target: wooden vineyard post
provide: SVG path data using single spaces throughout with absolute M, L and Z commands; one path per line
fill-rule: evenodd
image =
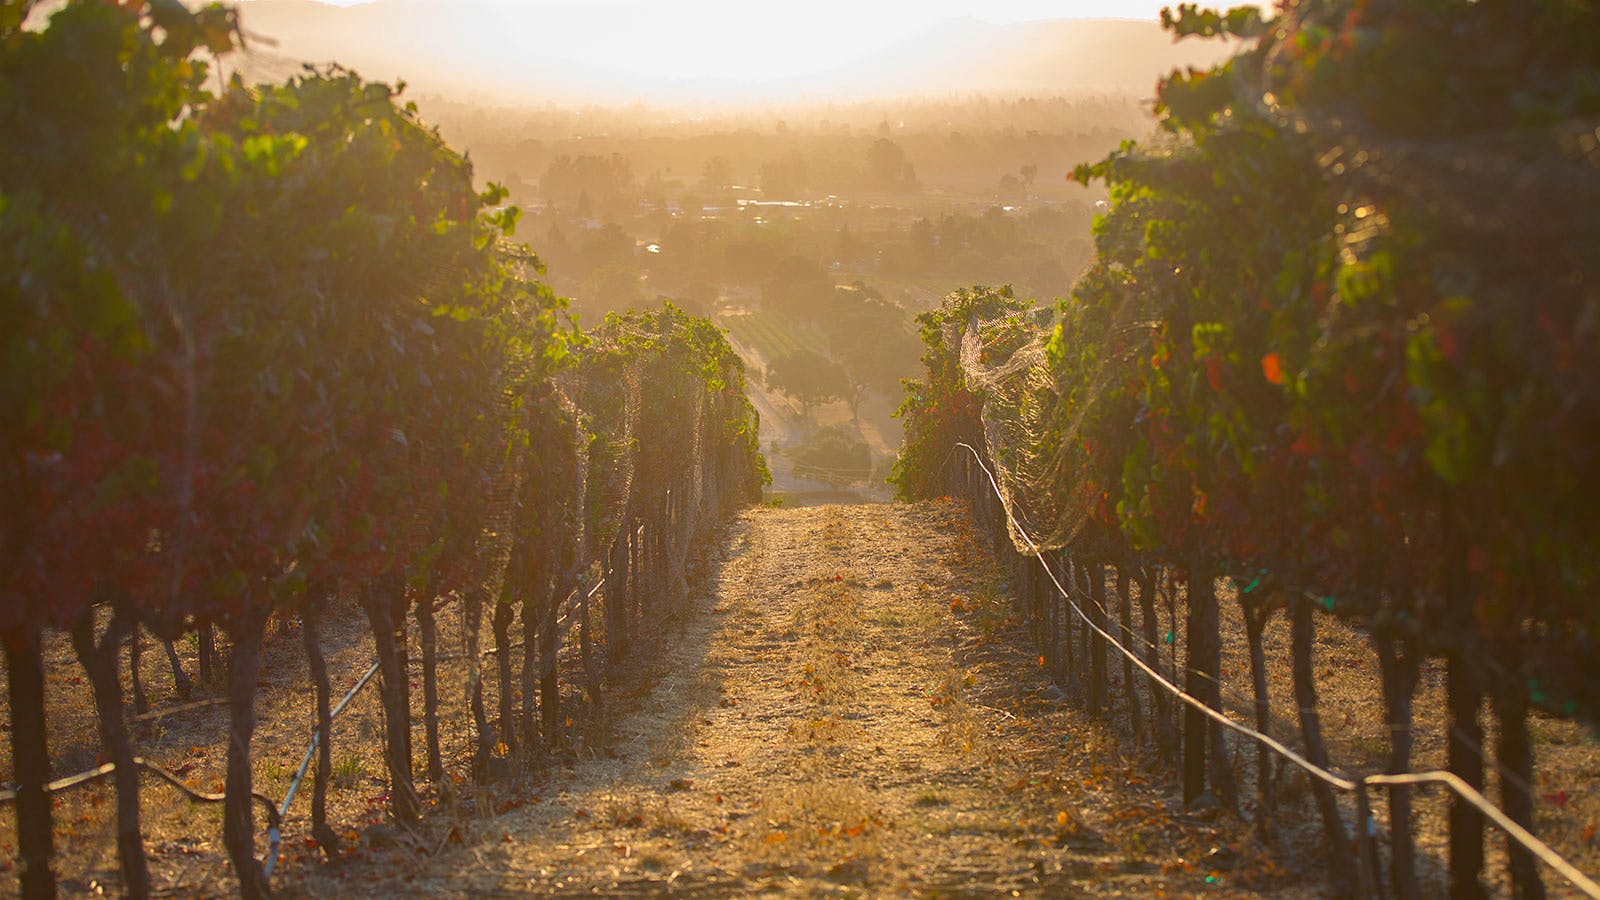
M 1200 567 L 1191 567 L 1188 576 L 1188 596 L 1185 643 L 1187 652 L 1184 685 L 1185 692 L 1205 702 L 1206 695 L 1203 654 L 1197 654 L 1196 649 L 1202 646 L 1200 635 L 1204 628 L 1204 603 L 1200 596 L 1205 578 Z M 1182 733 L 1182 796 L 1186 806 L 1193 804 L 1205 789 L 1207 717 L 1193 706 L 1185 705 Z
M 1074 588 L 1080 579 L 1091 582 L 1087 595 L 1080 598 L 1090 602 L 1080 604 L 1088 617 L 1088 622 L 1079 621 L 1082 638 L 1079 648 L 1079 666 L 1086 699 L 1089 703 L 1089 709 L 1093 709 L 1093 700 L 1094 645 L 1096 638 L 1090 624 L 1099 624 L 1102 618 L 1094 608 L 1094 596 L 1090 575 L 1092 568 L 1088 562 L 1077 564 L 1074 574 Z
M 1163 565 L 1159 575 L 1162 582 L 1162 592 L 1166 597 L 1166 673 L 1173 684 L 1181 684 L 1183 669 L 1178 664 L 1178 572 L 1168 565 Z M 1189 705 L 1173 700 L 1173 715 L 1166 725 L 1172 734 L 1170 761 L 1178 762 L 1182 739 L 1182 718 Z
M 558 623 L 560 610 L 572 584 L 565 576 L 556 579 L 550 591 L 538 635 L 538 662 L 541 672 L 539 688 L 539 704 L 544 736 L 548 746 L 559 744 L 563 732 L 561 725 L 559 674 L 560 629 Z
M 1507 816 L 1525 828 L 1533 830 L 1533 797 L 1529 789 L 1533 781 L 1533 753 L 1527 729 L 1528 696 L 1520 682 L 1500 685 L 1494 696 L 1494 705 L 1499 725 L 1499 734 L 1495 755 L 1500 766 L 1499 785 L 1503 808 Z M 1529 851 L 1518 842 L 1507 840 L 1508 866 L 1513 896 L 1521 900 L 1536 900 L 1546 895 L 1537 862 Z
M 630 547 L 629 580 L 628 594 L 629 600 L 629 618 L 635 631 L 644 623 L 644 613 L 643 609 L 647 574 L 644 547 L 648 534 L 648 522 L 634 524 L 630 531 L 629 543 Z
M 202 684 L 211 685 L 215 683 L 216 675 L 216 669 L 215 628 L 208 622 L 198 625 L 196 631 L 198 639 L 198 677 Z
M 1038 592 L 1036 574 L 1028 557 L 1022 557 L 1023 565 L 1017 573 L 1018 579 L 1012 594 L 1015 603 L 1023 615 L 1029 636 L 1036 648 L 1039 643 L 1040 633 L 1035 609 Z
M 1107 712 L 1108 698 L 1107 646 L 1105 639 L 1092 629 L 1086 629 L 1090 663 L 1089 690 L 1089 713 L 1098 718 Z M 1103 630 L 1109 630 L 1111 624 L 1107 611 L 1107 600 L 1105 586 L 1105 565 L 1095 559 L 1085 566 L 1088 573 L 1090 596 L 1092 603 L 1089 613 L 1095 625 Z
M 1378 856 L 1376 835 L 1377 827 L 1372 816 L 1368 786 L 1364 779 L 1356 785 L 1356 841 L 1358 849 L 1358 864 L 1362 889 L 1369 897 L 1380 897 L 1384 896 Z
M 1186 619 L 1186 666 L 1185 691 L 1213 710 L 1221 710 L 1220 672 L 1220 642 L 1217 601 L 1211 569 L 1203 561 L 1197 560 L 1191 564 L 1188 587 L 1188 613 Z M 1231 805 L 1234 800 L 1232 779 L 1220 730 L 1203 712 L 1187 705 L 1184 732 L 1184 794 L 1186 804 L 1191 802 L 1205 790 L 1208 768 L 1219 800 Z
M 492 758 L 492 744 L 489 739 L 489 730 L 483 695 L 482 653 L 480 647 L 483 604 L 488 594 L 487 587 L 480 585 L 468 590 L 463 598 L 463 612 L 461 624 L 466 652 L 467 674 L 466 690 L 469 709 L 476 734 L 476 746 L 473 760 L 474 774 L 478 775 L 487 770 L 488 760 Z
M 1074 564 L 1064 549 L 1060 555 L 1060 571 L 1067 587 L 1066 596 L 1058 599 L 1057 606 L 1061 629 L 1059 641 L 1059 652 L 1060 664 L 1068 685 L 1075 688 L 1080 682 L 1077 668 L 1076 639 L 1076 629 L 1081 627 L 1072 608 L 1071 594 L 1075 587 L 1074 576 Z
M 1144 724 L 1139 696 L 1137 691 L 1132 657 L 1122 654 L 1123 688 L 1127 708 L 1135 740 L 1141 743 L 1144 735 Z M 1126 563 L 1116 567 L 1117 573 L 1117 592 L 1119 600 L 1120 631 L 1119 639 L 1130 648 L 1135 644 L 1131 610 L 1130 581 Z
M 590 597 L 580 582 L 578 589 L 580 649 L 582 665 L 586 678 L 585 688 L 590 703 L 598 710 L 600 702 L 600 674 L 593 657 L 592 625 L 590 603 Z
M 1146 645 L 1143 654 L 1147 665 L 1154 671 L 1161 671 L 1159 623 L 1155 601 L 1155 576 L 1151 566 L 1141 566 L 1136 581 L 1139 592 L 1141 623 Z M 1171 722 L 1169 716 L 1169 702 L 1167 692 L 1152 684 L 1152 723 L 1158 749 L 1164 754 L 1171 749 Z
M 1373 637 L 1377 644 L 1391 750 L 1387 768 L 1390 774 L 1401 774 L 1410 771 L 1412 743 L 1412 702 L 1419 674 L 1420 660 L 1415 642 L 1405 637 L 1393 637 L 1379 633 Z M 1390 881 L 1396 896 L 1402 900 L 1412 900 L 1420 895 L 1416 878 L 1415 851 L 1411 835 L 1411 793 L 1408 785 L 1389 785 Z
M 540 683 L 539 670 L 542 655 L 541 636 L 546 629 L 541 626 L 545 619 L 543 598 L 548 589 L 545 573 L 541 571 L 537 577 L 531 579 L 520 607 L 523 651 L 521 668 L 518 674 L 521 704 L 518 731 L 518 738 L 526 760 L 538 745 L 539 732 L 538 711 L 536 699 Z
M 629 522 L 624 521 L 610 547 L 607 556 L 607 567 L 603 575 L 605 580 L 603 595 L 605 600 L 604 617 L 606 636 L 607 664 L 615 666 L 627 652 L 626 622 L 627 570 L 627 548 L 630 530 Z
M 1063 663 L 1061 651 L 1060 619 L 1062 598 L 1054 586 L 1047 577 L 1044 586 L 1045 591 L 1043 617 L 1044 638 L 1043 644 L 1047 667 L 1058 683 L 1063 677 Z M 1041 557 L 1049 565 L 1049 555 Z M 1059 552 L 1055 554 L 1059 558 Z

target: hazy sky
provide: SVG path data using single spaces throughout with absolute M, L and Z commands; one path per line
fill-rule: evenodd
M 799 83 L 830 91 L 849 91 L 849 84 L 824 84 L 819 80 L 903 60 L 909 47 L 939 54 L 940 42 L 978 21 L 1000 25 L 1042 20 L 1084 18 L 1156 19 L 1164 4 L 1158 0 L 991 0 L 871 0 L 807 2 L 796 0 L 692 0 L 592 0 L 585 2 L 538 0 L 368 0 L 323 0 L 358 12 L 367 29 L 336 35 L 327 22 L 284 44 L 289 55 L 313 59 L 351 55 L 360 45 L 387 46 L 408 62 L 400 75 L 448 72 L 464 83 L 485 83 L 533 71 L 539 60 L 560 65 L 564 74 L 620 95 L 643 83 L 659 90 L 681 89 L 697 95 L 769 94 Z M 940 61 L 956 74 L 965 66 L 981 72 L 984 60 L 954 58 Z M 267 18 L 256 19 L 264 34 L 289 38 Z M 247 31 L 253 26 L 248 1 L 242 6 Z M 446 69 L 424 69 L 435 60 Z
M 1060 18 L 1157 18 L 1162 7 L 1174 4 L 1157 0 L 1002 0 L 934 0 L 873 0 L 863 3 L 840 0 L 819 0 L 805 5 L 816 8 L 824 16 L 828 7 L 853 6 L 876 6 L 891 7 L 932 19 L 966 16 L 997 22 Z M 617 7 L 647 5 L 664 7 L 697 5 L 706 6 L 739 6 L 752 7 L 794 5 L 792 0 L 726 0 L 693 4 L 662 0 L 646 4 L 631 0 L 589 0 L 585 3 L 542 0 L 500 0 L 508 4 L 531 7 L 585 6 Z M 375 0 L 321 0 L 332 5 L 346 6 Z M 471 2 L 475 0 L 417 0 L 417 2 L 456 3 Z

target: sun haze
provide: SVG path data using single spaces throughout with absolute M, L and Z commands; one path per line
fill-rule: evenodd
M 1100 28 L 1138 26 L 1132 55 L 1171 54 L 1171 41 L 1152 27 L 1161 5 L 1148 2 L 1008 3 L 813 3 L 779 2 L 721 3 L 544 3 L 380 0 L 357 4 L 327 4 L 306 0 L 253 0 L 242 5 L 246 28 L 275 53 L 294 59 L 347 62 L 372 75 L 455 91 L 468 90 L 503 100 L 540 98 L 608 102 L 718 102 L 914 93 L 997 88 L 1035 89 L 1036 85 L 1005 82 L 1006 58 L 967 56 L 952 64 L 949 50 L 968 50 L 1027 23 L 1097 20 Z M 1117 72 L 1098 65 L 1069 87 L 1120 88 Z M 1147 89 L 1164 69 L 1145 65 L 1138 88 Z

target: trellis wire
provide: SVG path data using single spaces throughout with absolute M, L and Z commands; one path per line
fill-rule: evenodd
M 1371 824 L 1366 802 L 1367 788 L 1371 786 L 1394 786 L 1441 783 L 1471 805 L 1541 861 L 1562 876 L 1587 897 L 1600 899 L 1600 884 L 1579 870 L 1540 839 L 1514 821 L 1477 790 L 1453 773 L 1445 771 L 1362 776 L 1353 780 L 1316 765 L 1277 740 L 1236 721 L 1177 687 L 1099 626 L 1083 610 L 1045 562 L 1038 546 L 1015 519 L 994 475 L 977 450 L 965 442 L 957 442 L 956 446 L 966 450 L 985 474 L 1014 533 L 1022 537 L 1058 592 L 1084 624 L 1140 669 L 1165 691 L 1219 724 L 1271 750 L 1312 776 L 1341 791 L 1356 793 L 1363 818 L 1358 827 L 1365 833 Z

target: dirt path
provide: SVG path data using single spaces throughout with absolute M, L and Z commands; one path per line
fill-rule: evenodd
M 552 772 L 538 798 L 509 799 L 494 818 L 468 820 L 442 842 L 442 851 L 396 869 L 376 863 L 320 867 L 295 891 L 375 894 L 428 892 L 653 895 L 667 892 L 717 896 L 769 892 L 797 895 L 1148 895 L 1208 890 L 1204 855 L 1217 836 L 1209 824 L 1169 814 L 1166 795 L 1066 706 L 1017 632 L 990 566 L 955 505 L 819 507 L 749 511 L 732 527 L 691 612 L 665 632 L 662 662 L 654 676 L 613 697 L 610 752 Z

